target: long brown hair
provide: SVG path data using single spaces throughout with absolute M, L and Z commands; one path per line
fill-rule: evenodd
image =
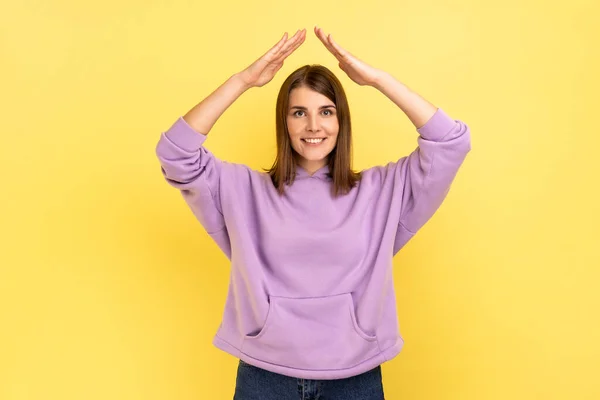
M 276 110 L 276 130 L 277 152 L 276 158 L 271 168 L 263 170 L 268 172 L 274 185 L 277 189 L 280 195 L 284 192 L 286 184 L 291 185 L 296 177 L 296 162 L 294 158 L 294 150 L 291 145 L 286 119 L 289 105 L 289 94 L 293 89 L 303 86 L 322 94 L 332 101 L 336 105 L 339 130 L 336 145 L 328 156 L 329 176 L 333 181 L 332 193 L 335 198 L 340 194 L 347 194 L 357 183 L 361 178 L 361 173 L 352 171 L 352 141 L 350 111 L 346 95 L 338 78 L 327 68 L 321 65 L 314 64 L 303 66 L 291 73 L 281 86 L 277 99 Z

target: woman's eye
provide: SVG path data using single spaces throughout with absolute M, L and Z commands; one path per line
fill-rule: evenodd
M 324 112 L 322 113 L 327 113 L 329 114 L 324 114 L 328 116 L 333 114 L 332 110 L 326 109 L 322 111 Z M 304 113 L 304 111 L 300 110 L 298 110 L 293 113 L 294 116 L 302 116 L 297 114 L 299 113 Z

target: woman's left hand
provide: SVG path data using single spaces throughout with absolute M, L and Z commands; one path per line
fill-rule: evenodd
M 333 39 L 330 34 L 326 36 L 322 29 L 315 26 L 314 31 L 317 36 L 325 46 L 336 58 L 339 62 L 338 65 L 348 76 L 353 81 L 360 85 L 366 85 L 373 86 L 381 75 L 382 71 L 371 66 L 360 60 L 338 45 Z

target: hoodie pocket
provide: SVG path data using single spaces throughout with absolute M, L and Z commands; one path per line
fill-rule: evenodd
M 242 352 L 256 359 L 266 362 L 293 368 L 313 370 L 345 369 L 350 368 L 380 353 L 377 337 L 364 332 L 359 326 L 356 317 L 351 293 L 345 293 L 338 295 L 314 298 L 293 298 L 269 296 L 270 304 L 265 324 L 259 333 L 253 336 L 248 335 L 244 337 Z

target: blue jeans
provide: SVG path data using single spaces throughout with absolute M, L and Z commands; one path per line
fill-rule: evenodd
M 381 366 L 361 374 L 348 378 L 329 380 L 315 380 L 295 378 L 271 372 L 249 364 L 241 360 L 238 366 L 234 400 L 384 400 Z

